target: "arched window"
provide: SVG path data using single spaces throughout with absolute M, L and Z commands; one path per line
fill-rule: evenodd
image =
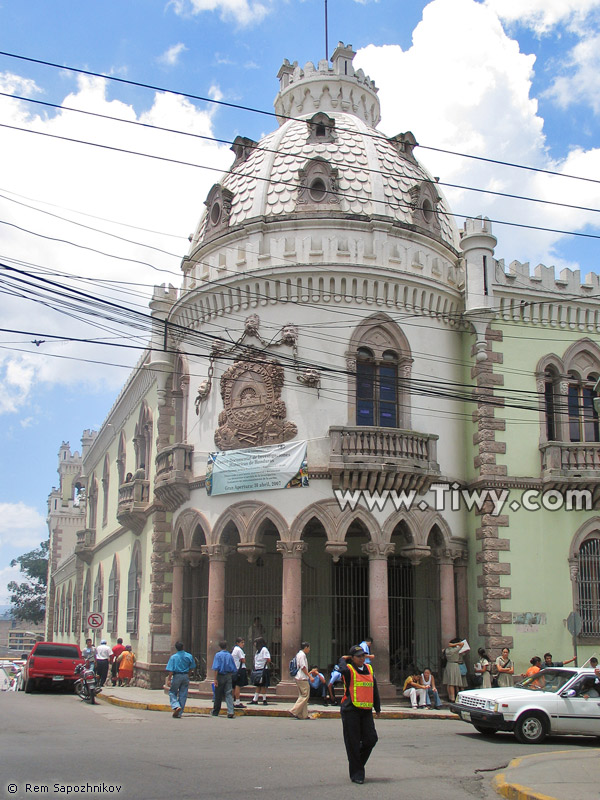
M 96 580 L 94 584 L 93 604 L 92 611 L 95 612 L 102 613 L 103 605 L 103 585 L 102 566 L 99 564 Z
M 66 595 L 65 604 L 65 622 L 64 629 L 65 633 L 69 633 L 71 630 L 72 596 L 72 592 L 71 583 L 69 583 Z
M 88 528 L 92 530 L 96 528 L 97 516 L 98 492 L 98 482 L 95 475 L 91 475 L 89 493 L 88 497 L 90 501 L 88 503 L 89 507 Z
M 600 533 L 586 538 L 580 546 L 579 551 L 577 583 L 578 595 L 578 611 L 582 620 L 582 627 L 580 635 L 584 637 L 600 637 Z
M 136 458 L 136 470 L 144 467 L 146 478 L 148 478 L 150 473 L 150 460 L 152 453 L 152 438 L 153 424 L 152 413 L 146 401 L 144 400 L 141 407 L 138 422 L 136 426 L 134 438 L 134 446 Z
M 62 633 L 65 629 L 65 588 L 63 585 L 61 592 L 60 608 L 60 612 L 59 631 Z
M 410 409 L 408 385 L 412 361 L 408 341 L 396 323 L 383 313 L 378 313 L 364 320 L 355 331 L 350 341 L 350 347 L 346 354 L 351 375 L 349 382 L 349 425 L 410 429 Z
M 121 431 L 119 438 L 117 461 L 117 465 L 119 486 L 125 482 L 126 468 L 126 443 L 124 431 Z
M 106 527 L 108 520 L 109 487 L 110 483 L 110 463 L 108 455 L 106 453 L 104 461 L 102 484 L 103 492 L 103 506 L 102 525 Z
M 90 578 L 91 570 L 88 569 L 82 595 L 81 624 L 81 630 L 85 633 L 88 629 L 87 618 L 91 610 L 90 601 Z
M 398 356 L 394 351 L 386 350 L 378 360 L 369 348 L 359 347 L 357 353 L 356 378 L 356 425 L 387 427 L 398 427 Z
M 554 369 L 550 367 L 544 371 L 544 400 L 547 441 L 556 441 L 560 439 L 559 432 L 559 423 L 558 412 L 559 406 L 558 379 L 558 375 Z
M 128 633 L 137 634 L 139 625 L 139 612 L 141 588 L 141 560 L 139 544 L 136 543 L 132 555 L 128 575 L 127 614 L 126 629 Z
M 117 633 L 118 623 L 118 607 L 120 584 L 117 558 L 115 554 L 113 561 L 111 572 L 109 577 L 108 588 L 107 619 L 107 631 L 113 633 Z
M 598 415 L 593 402 L 595 396 L 594 391 L 594 386 L 597 381 L 597 376 L 588 375 L 586 379 L 582 379 L 575 373 L 570 373 L 568 388 L 568 415 L 569 441 L 574 442 L 600 442 Z
M 71 630 L 73 634 L 77 634 L 77 600 L 76 587 L 74 587 L 72 594 L 72 608 L 71 606 L 72 621 Z

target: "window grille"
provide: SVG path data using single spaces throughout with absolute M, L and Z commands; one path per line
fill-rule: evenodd
M 583 542 L 579 551 L 578 594 L 578 611 L 582 619 L 582 627 L 580 635 L 584 637 L 600 637 L 600 538 L 592 538 Z

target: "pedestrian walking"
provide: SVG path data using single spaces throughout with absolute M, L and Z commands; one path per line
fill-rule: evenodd
M 106 640 L 102 639 L 100 644 L 96 650 L 96 671 L 100 687 L 103 687 L 108 676 L 109 662 L 113 652 L 111 648 L 107 644 Z
M 114 687 L 121 684 L 118 681 L 118 658 L 125 649 L 122 638 L 117 638 L 117 644 L 112 648 L 111 669 L 111 679 L 113 688 Z
M 131 645 L 127 645 L 125 649 L 118 658 L 118 678 L 122 686 L 127 686 L 133 677 L 134 665 L 136 661 L 136 658 Z
M 227 642 L 223 639 L 219 644 L 220 649 L 215 655 L 212 666 L 214 673 L 214 683 L 215 689 L 212 716 L 219 716 L 223 695 L 226 701 L 228 718 L 234 718 L 234 705 L 232 687 L 233 674 L 237 674 L 237 669 L 233 658 L 231 654 L 227 649 Z
M 302 642 L 301 647 L 296 656 L 296 661 L 297 671 L 294 677 L 296 682 L 299 697 L 296 702 L 289 712 L 291 716 L 297 719 L 308 719 L 308 705 L 310 685 L 309 682 L 310 675 L 309 674 L 307 656 L 310 650 L 310 644 L 307 642 Z
M 236 644 L 232 651 L 232 657 L 237 668 L 237 672 L 233 679 L 234 708 L 244 709 L 245 705 L 241 701 L 241 688 L 247 686 L 248 682 L 246 662 L 246 656 L 243 648 L 246 641 L 241 637 L 236 638 Z
M 167 677 L 166 681 L 169 689 L 169 697 L 173 718 L 182 718 L 187 698 L 189 686 L 189 671 L 195 667 L 195 661 L 193 656 L 188 652 L 184 650 L 184 644 L 179 641 L 175 643 L 175 652 L 170 657 L 166 665 Z
M 255 705 L 259 703 L 259 694 L 262 693 L 263 697 L 263 705 L 269 705 L 266 696 L 270 681 L 270 673 L 271 655 L 266 645 L 264 638 L 260 637 L 254 641 L 255 650 L 254 659 L 254 668 L 251 674 L 252 682 L 255 687 L 254 698 L 250 701 L 250 705 Z
M 377 684 L 371 665 L 365 664 L 366 654 L 362 647 L 355 645 L 350 650 L 348 655 L 341 658 L 338 667 L 344 682 L 344 694 L 340 708 L 344 740 L 349 766 L 349 775 L 352 782 L 363 785 L 365 779 L 365 766 L 378 739 L 373 719 L 373 709 L 379 718 L 381 708 Z

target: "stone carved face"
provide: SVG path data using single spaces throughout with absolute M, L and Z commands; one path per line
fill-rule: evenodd
M 246 318 L 245 323 L 245 331 L 246 335 L 251 336 L 257 336 L 258 334 L 260 323 L 260 319 L 257 314 L 253 314 Z
M 283 327 L 281 341 L 285 344 L 290 346 L 294 346 L 297 342 L 298 338 L 298 328 L 294 324 L 288 323 Z

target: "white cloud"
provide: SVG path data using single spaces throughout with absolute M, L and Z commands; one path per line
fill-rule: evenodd
M 241 27 L 261 22 L 272 9 L 272 0 L 268 0 L 264 3 L 248 0 L 172 0 L 171 4 L 177 14 L 184 16 L 198 14 L 208 11 L 219 11 L 223 20 L 234 19 Z
M 21 573 L 18 566 L 14 567 L 8 566 L 0 569 L 0 605 L 10 605 L 10 594 L 7 588 L 8 585 L 11 581 L 22 582 L 25 576 Z
M 434 0 L 424 9 L 422 22 L 414 29 L 412 46 L 404 52 L 399 46 L 369 47 L 360 50 L 355 61 L 379 86 L 383 117 L 380 127 L 389 135 L 411 129 L 420 143 L 461 153 L 581 175 L 595 174 L 596 151 L 580 151 L 576 166 L 571 156 L 563 163 L 552 161 L 547 153 L 541 116 L 531 92 L 535 56 L 521 53 L 517 42 L 507 35 L 492 7 L 469 0 Z M 600 207 L 600 193 L 597 185 L 563 180 L 417 148 L 416 157 L 444 182 L 563 202 L 574 202 L 578 192 L 587 202 L 576 204 Z M 455 212 L 473 216 L 483 213 L 493 219 L 559 229 L 580 229 L 590 222 L 599 222 L 595 215 L 506 199 L 441 187 Z M 499 240 L 497 257 L 552 264 L 560 235 L 494 225 Z
M 0 503 L 0 546 L 20 549 L 20 554 L 35 548 L 43 541 L 48 538 L 48 531 L 45 519 L 35 508 L 26 505 L 22 502 L 16 503 Z
M 178 43 L 169 48 L 157 58 L 157 61 L 167 66 L 174 66 L 178 62 L 180 55 L 189 49 L 182 43 Z
M 562 68 L 572 70 L 572 74 L 559 76 L 545 94 L 556 101 L 561 108 L 566 108 L 574 104 L 583 103 L 589 104 L 596 114 L 600 114 L 600 34 L 595 34 L 580 41 L 570 52 L 569 56 L 563 60 Z
M 590 13 L 600 8 L 600 0 L 485 0 L 485 4 L 497 14 L 499 18 L 508 23 L 518 23 L 531 28 L 539 35 L 543 35 L 560 24 L 565 24 L 574 29 L 579 28 Z
M 0 127 L 0 150 L 12 156 L 4 159 L 0 183 L 0 220 L 33 232 L 28 233 L 5 224 L 0 225 L 0 261 L 27 271 L 17 260 L 78 276 L 77 280 L 47 276 L 146 313 L 152 285 L 170 281 L 179 286 L 180 263 L 189 246 L 187 239 L 203 210 L 203 200 L 222 169 L 226 169 L 233 159 L 228 147 L 197 138 L 143 128 L 65 111 L 40 111 L 24 101 L 1 99 L 0 122 L 46 134 L 72 138 L 207 166 L 214 169 L 200 169 L 68 142 Z M 0 354 L 0 414 L 18 410 L 40 382 L 116 390 L 127 376 L 127 371 L 99 364 L 89 365 L 69 358 L 82 358 L 130 366 L 139 358 L 139 352 L 70 342 L 56 342 L 42 335 L 55 333 L 75 337 L 119 337 L 125 329 L 99 320 L 105 328 L 93 327 L 77 318 L 79 308 L 62 315 L 40 304 L 2 294 L 2 327 L 34 333 L 23 337 L 3 333 Z M 109 97 L 106 79 L 82 77 L 61 105 L 211 137 L 214 108 L 199 108 L 184 98 L 170 94 L 148 94 L 148 107 L 140 114 L 130 105 Z M 16 200 L 134 241 L 130 244 L 17 205 Z M 112 293 L 83 279 L 92 277 L 138 283 L 123 293 Z M 40 89 L 32 82 L 5 73 L 2 86 L 36 95 Z M 68 241 L 134 261 L 121 260 L 42 238 L 33 233 Z M 146 248 L 145 243 L 163 249 L 173 256 Z M 133 229 L 97 218 L 119 221 L 140 229 Z M 31 344 L 33 338 L 46 340 L 38 348 Z M 147 341 L 145 333 L 133 344 Z

